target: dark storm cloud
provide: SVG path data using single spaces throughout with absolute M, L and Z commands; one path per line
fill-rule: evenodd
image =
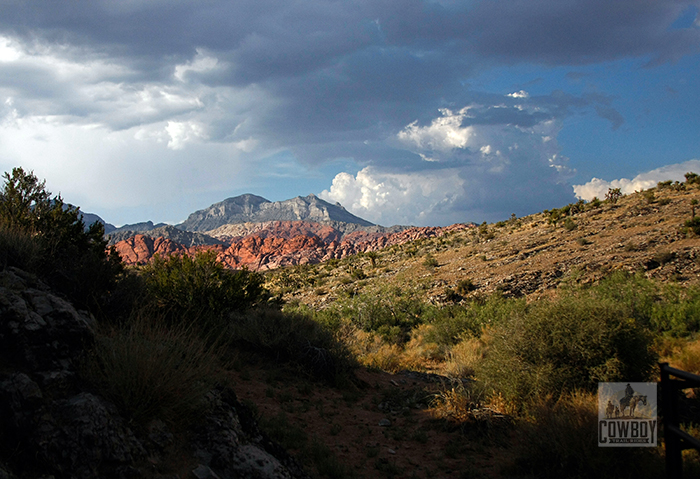
M 260 162 L 275 152 L 291 151 L 298 161 L 312 166 L 332 159 L 352 159 L 366 171 L 353 179 L 339 178 L 337 190 L 360 194 L 365 185 L 375 185 L 379 204 L 381 183 L 393 184 L 398 193 L 424 169 L 453 190 L 451 202 L 443 203 L 427 181 L 421 194 L 431 195 L 443 211 L 493 197 L 477 193 L 494 177 L 524 194 L 538 179 L 552 185 L 558 198 L 565 194 L 556 136 L 565 118 L 592 110 L 618 130 L 624 121 L 612 97 L 596 91 L 573 94 L 558 90 L 543 93 L 542 70 L 520 84 L 525 89 L 536 86 L 539 95 L 500 90 L 483 93 L 467 85 L 490 68 L 519 64 L 570 67 L 633 57 L 650 65 L 674 61 L 699 49 L 700 30 L 694 22 L 700 0 L 287 0 L 74 0 L 59 2 L 3 1 L 0 17 L 0 42 L 6 37 L 20 44 L 23 55 L 15 62 L 0 63 L 0 98 L 14 117 L 51 115 L 53 123 L 82 124 L 124 133 L 124 137 L 181 151 L 186 145 L 231 146 L 224 157 L 241 155 L 241 164 Z M 571 71 L 566 78 L 576 81 L 588 74 Z M 459 192 L 456 177 L 473 190 Z M 507 181 L 501 176 L 505 170 L 513 174 Z
M 562 1 L 540 0 L 515 0 L 507 2 L 485 0 L 477 3 L 471 13 L 469 25 L 476 39 L 474 45 L 479 53 L 486 56 L 497 56 L 512 62 L 527 61 L 548 64 L 581 64 L 610 60 L 630 56 L 649 56 L 652 62 L 673 61 L 688 53 L 697 52 L 700 41 L 700 31 L 694 28 L 670 29 L 675 20 L 691 5 L 698 5 L 697 1 L 615 0 L 566 0 Z

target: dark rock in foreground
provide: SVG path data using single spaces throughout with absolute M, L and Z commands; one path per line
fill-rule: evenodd
M 0 479 L 45 477 L 85 479 L 94 478 L 127 478 L 150 477 L 164 450 L 173 444 L 174 436 L 164 423 L 154 418 L 145 430 L 135 430 L 113 404 L 103 398 L 80 377 L 79 363 L 95 340 L 95 321 L 86 313 L 77 311 L 68 303 L 51 292 L 44 284 L 20 270 L 10 268 L 0 272 L 0 432 Z M 190 452 L 185 462 L 192 465 L 186 477 L 284 479 L 308 477 L 287 453 L 260 433 L 252 416 L 237 400 L 234 392 L 225 387 L 210 391 L 207 399 L 210 406 L 200 423 L 186 434 L 184 449 Z M 185 477 L 173 473 L 166 477 Z

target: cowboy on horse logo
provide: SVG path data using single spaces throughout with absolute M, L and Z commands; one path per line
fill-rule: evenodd
M 598 396 L 599 411 L 598 430 L 598 442 L 600 447 L 656 447 L 658 429 L 657 416 L 657 388 L 656 383 L 599 383 Z

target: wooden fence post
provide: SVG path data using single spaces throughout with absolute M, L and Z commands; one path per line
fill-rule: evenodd
M 668 479 L 682 479 L 682 450 L 692 448 L 700 451 L 700 441 L 681 429 L 678 407 L 678 391 L 683 389 L 700 387 L 700 376 L 674 368 L 670 367 L 668 363 L 660 363 L 661 389 L 661 406 L 663 414 L 664 435 L 667 475 Z M 672 376 L 680 379 L 671 379 Z
M 666 467 L 668 479 L 682 479 L 682 452 L 680 442 L 680 438 L 671 432 L 672 426 L 678 426 L 677 410 L 674 396 L 676 392 L 672 384 L 668 369 L 668 363 L 661 363 L 661 409 L 663 416 Z

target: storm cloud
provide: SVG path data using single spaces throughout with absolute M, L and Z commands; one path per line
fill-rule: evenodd
M 618 97 L 592 81 L 597 66 L 634 61 L 636 70 L 662 68 L 698 54 L 700 31 L 696 19 L 699 1 L 580 0 L 438 1 L 405 0 L 293 1 L 75 1 L 67 2 L 4 1 L 0 29 L 0 164 L 5 170 L 19 164 L 36 171 L 67 198 L 118 223 L 147 219 L 178 221 L 191 211 L 234 194 L 280 192 L 304 195 L 313 192 L 342 203 L 354 213 L 381 223 L 439 224 L 520 215 L 574 200 L 575 161 L 559 139 L 561 132 L 581 121 L 600 121 L 612 133 L 632 128 Z M 489 72 L 518 67 L 537 69 L 538 87 L 486 81 Z M 566 68 L 554 85 L 549 73 Z M 273 169 L 288 164 L 283 175 Z

